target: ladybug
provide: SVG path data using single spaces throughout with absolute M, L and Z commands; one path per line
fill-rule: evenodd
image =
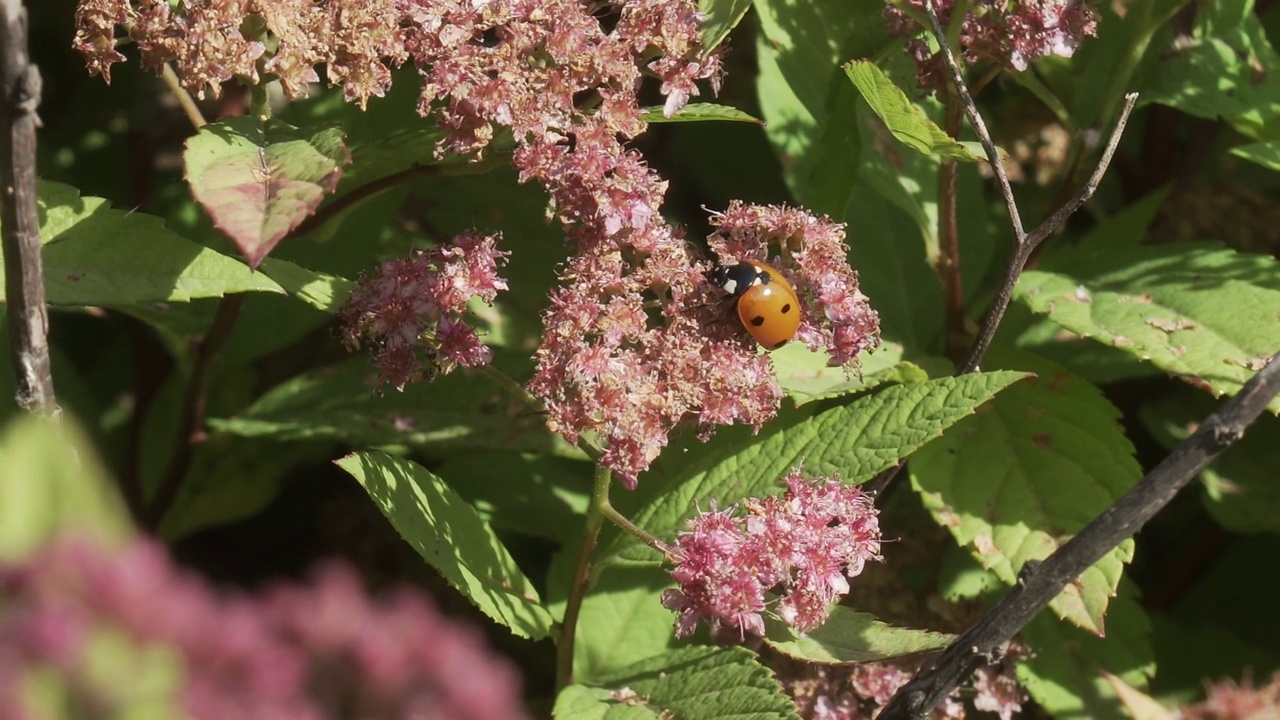
M 766 349 L 773 350 L 785 344 L 795 336 L 800 323 L 800 307 L 798 297 L 789 282 L 772 266 L 753 260 L 715 267 L 711 276 L 713 282 L 726 292 L 736 305 L 738 316 L 748 333 Z

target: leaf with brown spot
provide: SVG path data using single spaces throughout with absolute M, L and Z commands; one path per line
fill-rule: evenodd
M 917 451 L 908 465 L 912 482 L 938 523 L 949 528 L 956 540 L 1005 583 L 1012 585 L 1027 562 L 1043 560 L 1141 478 L 1141 470 L 1133 456 L 1133 449 L 1118 422 L 1119 414 L 1098 389 L 1043 359 L 1007 351 L 990 353 L 986 364 L 992 367 L 1016 367 L 1036 372 L 1039 377 L 1011 386 L 976 413 L 948 429 L 942 438 Z M 1078 586 L 1061 594 L 1050 604 L 1058 615 L 1091 632 L 1100 634 L 1108 602 L 1134 549 L 1129 539 L 1081 575 Z

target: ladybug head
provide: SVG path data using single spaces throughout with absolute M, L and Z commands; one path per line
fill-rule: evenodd
M 741 297 L 752 285 L 769 282 L 771 278 L 766 272 L 762 272 L 756 265 L 748 262 L 740 262 L 732 264 L 716 266 L 710 273 L 710 281 L 730 296 L 736 298 Z

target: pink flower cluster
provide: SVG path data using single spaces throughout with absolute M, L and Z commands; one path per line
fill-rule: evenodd
M 446 245 L 414 252 L 410 257 L 387 260 L 374 275 L 362 275 L 339 315 L 344 325 L 344 339 L 350 348 L 370 345 L 372 358 L 382 380 L 401 389 L 408 383 L 448 372 L 459 366 L 473 367 L 489 363 L 492 354 L 473 329 L 462 321 L 472 297 L 491 303 L 499 290 L 507 289 L 507 283 L 496 274 L 508 254 L 496 249 L 498 236 L 463 233 Z
M 743 423 L 758 427 L 775 414 L 782 396 L 770 363 L 725 305 L 723 294 L 706 280 L 711 266 L 692 259 L 691 250 L 667 225 L 650 224 L 643 235 L 635 232 L 614 244 L 584 244 L 564 275 L 567 284 L 553 293 L 552 306 L 544 318 L 544 336 L 530 390 L 546 401 L 551 427 L 573 441 L 587 431 L 607 441 L 604 463 L 630 487 L 666 445 L 670 434 L 681 426 L 694 426 L 705 440 L 718 424 Z M 711 219 L 718 229 L 708 240 L 722 264 L 754 259 L 775 264 L 798 291 L 803 319 L 796 338 L 811 348 L 828 352 L 833 364 L 854 365 L 857 353 L 878 343 L 878 317 L 858 288 L 858 277 L 847 265 L 843 226 L 794 208 L 734 203 Z
M 506 720 L 526 717 L 520 706 L 520 679 L 511 666 L 486 650 L 481 633 L 444 618 L 419 594 L 406 588 L 381 600 L 370 600 L 353 570 L 334 564 L 319 570 L 310 586 L 280 586 L 256 596 L 219 597 L 201 580 L 175 569 L 159 545 L 141 540 L 115 553 L 82 541 L 63 540 L 52 543 L 21 564 L 0 568 L 0 719 L 31 717 L 18 688 L 35 673 L 57 673 L 66 706 L 83 709 L 76 717 L 119 717 L 156 711 L 157 692 L 171 689 L 173 703 L 194 720 L 319 720 L 332 717 L 392 718 L 439 717 L 478 720 Z M 175 684 L 157 683 L 154 676 L 132 674 L 124 684 L 103 682 L 103 651 L 109 651 L 110 667 L 121 669 L 127 658 L 160 658 L 160 679 L 175 679 Z M 136 673 L 158 667 L 143 660 L 132 669 Z M 185 671 L 175 676 L 176 659 Z
M 1036 59 L 1049 55 L 1071 57 L 1085 36 L 1096 35 L 1097 13 L 1083 0 L 973 0 L 966 4 L 967 13 L 962 23 L 959 44 L 965 60 L 970 63 L 990 62 L 1018 71 L 1025 71 Z M 950 78 L 941 57 L 924 39 L 916 36 L 924 29 L 911 16 L 895 5 L 888 4 L 885 11 L 895 34 L 913 37 L 908 48 L 918 65 L 918 81 L 921 87 L 933 90 L 945 88 Z M 955 0 L 934 0 L 934 6 L 944 27 L 949 26 Z M 925 0 L 905 0 L 923 18 Z
M 695 0 L 618 0 L 587 4 L 577 0 L 292 0 L 194 0 L 173 11 L 164 0 L 81 0 L 77 45 L 88 57 L 90 70 L 105 75 L 120 57 L 111 43 L 116 26 L 127 22 L 148 67 L 172 60 L 188 87 L 211 88 L 233 77 L 256 83 L 264 72 L 275 73 L 289 95 L 315 80 L 317 64 L 343 83 L 348 97 L 362 101 L 385 92 L 389 68 L 412 60 L 424 80 L 418 109 L 447 131 L 437 152 L 484 154 L 498 127 L 509 127 L 517 145 L 511 158 L 523 182 L 534 180 L 547 189 L 553 210 L 574 250 L 543 319 L 544 332 L 530 389 L 547 407 L 549 426 L 574 443 L 585 433 L 606 448 L 602 463 L 632 487 L 679 427 L 695 427 L 703 439 L 724 423 L 760 425 L 774 415 L 782 397 L 769 362 L 727 314 L 705 276 L 710 269 L 660 213 L 667 185 L 627 143 L 646 129 L 637 97 L 647 77 L 657 83 L 670 116 L 697 94 L 700 80 L 719 87 L 721 49 L 708 52 L 701 44 Z M 801 342 L 828 350 L 837 364 L 850 364 L 858 351 L 876 343 L 877 321 L 847 264 L 841 227 L 795 210 L 734 205 L 717 217 L 723 237 L 711 240 L 722 262 L 768 258 L 770 243 L 779 246 L 781 269 L 802 293 Z M 430 259 L 395 263 L 364 283 L 345 313 L 349 340 L 371 340 L 381 376 L 398 386 L 431 374 L 417 369 L 440 359 L 464 365 L 481 359 L 482 350 L 449 310 L 422 314 L 418 306 L 435 311 L 419 280 Z M 424 327 L 434 335 L 423 359 L 415 349 Z
M 1228 678 L 1206 686 L 1206 700 L 1181 708 L 1181 717 L 1187 720 L 1248 720 L 1280 717 L 1280 671 L 1276 671 L 1263 685 L 1256 686 L 1248 674 L 1240 683 Z
M 779 674 L 784 690 L 795 699 L 798 714 L 807 720 L 871 720 L 897 691 L 912 678 L 911 672 L 890 662 L 872 662 L 843 667 L 793 663 L 782 669 Z M 997 666 L 983 667 L 974 673 L 971 697 L 974 710 L 996 713 L 1003 720 L 1009 720 L 1018 712 L 1027 697 L 1013 675 L 1014 662 L 1006 661 Z M 957 688 L 929 714 L 936 720 L 961 720 L 967 716 L 967 707 L 961 699 L 962 691 Z
M 857 274 L 847 263 L 848 247 L 845 243 L 844 226 L 801 210 L 780 206 L 757 206 L 734 201 L 723 212 L 714 214 L 710 220 L 717 229 L 707 242 L 723 262 L 752 259 L 774 264 L 784 274 L 795 289 L 802 303 L 802 321 L 796 338 L 812 349 L 828 351 L 831 365 L 851 365 L 859 353 L 879 343 L 879 319 L 865 295 L 861 293 Z M 781 253 L 780 261 L 769 258 L 770 245 L 776 245 Z
M 828 617 L 831 605 L 850 591 L 849 579 L 861 573 L 867 560 L 879 560 L 881 532 L 872 499 L 855 486 L 846 485 L 837 478 L 808 478 L 797 468 L 782 479 L 788 488 L 782 497 L 750 498 L 741 503 L 741 517 L 732 508 L 701 513 L 688 521 L 689 531 L 680 533 L 667 555 L 675 567 L 670 573 L 680 587 L 663 592 L 663 606 L 680 613 L 675 634 L 680 638 L 692 634 L 700 620 L 707 620 L 713 628 L 735 628 L 740 636 L 765 634 L 763 615 L 771 594 L 777 593 L 776 613 L 783 621 L 804 633 L 821 625 Z

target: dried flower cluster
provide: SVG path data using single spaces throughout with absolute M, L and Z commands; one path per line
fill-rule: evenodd
M 970 63 L 989 62 L 1018 71 L 1026 70 L 1033 61 L 1048 55 L 1071 57 L 1085 36 L 1096 35 L 1097 13 L 1083 0 L 973 0 L 965 5 L 967 13 L 962 23 L 959 44 L 965 60 Z M 888 4 L 885 11 L 894 34 L 912 37 L 907 48 L 918 64 L 918 83 L 923 88 L 936 91 L 947 86 L 949 76 L 940 54 L 923 38 L 918 36 L 924 29 L 906 12 L 896 5 Z M 944 27 L 949 26 L 956 0 L 934 0 L 933 4 Z M 924 17 L 924 0 L 906 0 L 905 4 L 913 9 L 918 17 Z
M 688 521 L 689 531 L 681 533 L 666 554 L 675 567 L 670 573 L 680 587 L 663 593 L 664 606 L 679 613 L 676 633 L 680 638 L 692 634 L 700 620 L 708 620 L 713 628 L 735 629 L 740 637 L 765 634 L 764 615 L 771 593 L 777 593 L 776 614 L 785 622 L 803 633 L 820 626 L 828 617 L 831 605 L 850 591 L 849 579 L 861 573 L 867 560 L 879 560 L 881 534 L 876 510 L 870 497 L 855 486 L 846 485 L 837 478 L 808 478 L 797 468 L 781 479 L 788 487 L 783 495 L 742 501 L 740 516 L 736 507 L 700 513 Z
M 219 597 L 200 579 L 178 572 L 158 545 L 140 541 L 115 554 L 88 543 L 64 540 L 50 544 L 23 563 L 0 569 L 0 718 L 48 717 L 25 703 L 51 701 L 49 691 L 37 697 L 18 690 L 38 676 L 43 689 L 61 691 L 58 708 L 79 708 L 74 717 L 190 717 L 196 720 L 284 719 L 437 717 L 506 720 L 526 717 L 520 707 L 518 674 L 484 647 L 481 634 L 442 617 L 418 594 L 406 589 L 376 602 L 367 597 L 355 572 L 336 564 L 321 570 L 310 587 L 281 586 L 254 597 Z
M 785 691 L 795 699 L 799 715 L 807 720 L 871 720 L 897 691 L 912 678 L 912 673 L 892 663 L 872 662 L 843 667 L 792 663 L 779 674 Z M 980 668 L 974 675 L 971 695 L 956 689 L 929 715 L 936 720 L 959 720 L 966 717 L 968 710 L 961 698 L 963 693 L 969 695 L 974 709 L 997 714 L 1003 720 L 1010 720 L 1020 709 L 1027 696 L 1014 677 L 1014 662 L 1006 661 L 999 665 Z
M 710 268 L 660 214 L 667 185 L 627 143 L 646 129 L 637 98 L 645 78 L 655 78 L 670 116 L 697 94 L 699 80 L 718 88 L 721 52 L 702 48 L 694 0 L 656 0 L 583 3 L 578 0 L 310 0 L 190 0 L 174 11 L 162 0 L 81 0 L 77 46 L 88 56 L 90 71 L 105 75 L 120 57 L 111 43 L 116 26 L 132 22 L 129 33 L 150 68 L 171 60 L 187 87 L 212 90 L 231 77 L 255 83 L 267 72 L 279 76 L 287 93 L 297 94 L 325 64 L 330 80 L 343 83 L 347 97 L 362 102 L 385 91 L 393 66 L 412 61 L 424 78 L 418 112 L 433 117 L 446 132 L 438 152 L 482 154 L 500 126 L 511 129 L 516 145 L 511 159 L 522 180 L 545 186 L 574 251 L 551 298 L 530 390 L 546 403 L 550 427 L 572 441 L 590 433 L 607 448 L 602 462 L 631 487 L 680 427 L 695 427 L 705 440 L 719 424 L 744 423 L 758 427 L 775 413 L 782 396 L 767 360 L 717 306 L 705 274 Z M 750 258 L 777 262 L 805 297 L 800 341 L 831 353 L 835 364 L 850 364 L 857 351 L 876 343 L 877 321 L 847 264 L 841 227 L 794 210 L 735 205 L 717 218 L 724 238 L 711 240 L 723 263 Z M 467 344 L 451 356 L 444 346 L 427 348 L 423 359 L 412 347 L 426 326 L 436 323 L 435 334 L 474 337 L 432 315 L 415 322 L 414 291 L 387 291 L 368 282 L 344 315 L 355 328 L 348 337 L 374 337 L 375 357 L 384 378 L 399 386 L 429 374 L 414 364 L 443 357 L 459 364 L 481 359 L 479 349 Z M 383 269 L 382 277 L 417 274 L 414 262 Z M 781 261 L 770 258 L 770 243 L 776 244 Z M 397 304 L 385 315 L 381 301 Z
M 508 254 L 497 250 L 498 236 L 465 233 L 454 238 L 450 244 L 416 252 L 411 257 L 388 260 L 373 275 L 362 275 L 341 312 L 345 341 L 349 347 L 370 346 L 372 359 L 382 380 L 402 389 L 407 383 L 451 371 L 458 366 L 473 367 L 489 363 L 492 354 L 472 328 L 463 322 L 468 303 L 474 296 L 491 303 L 499 290 L 507 289 L 507 283 L 496 274 Z

